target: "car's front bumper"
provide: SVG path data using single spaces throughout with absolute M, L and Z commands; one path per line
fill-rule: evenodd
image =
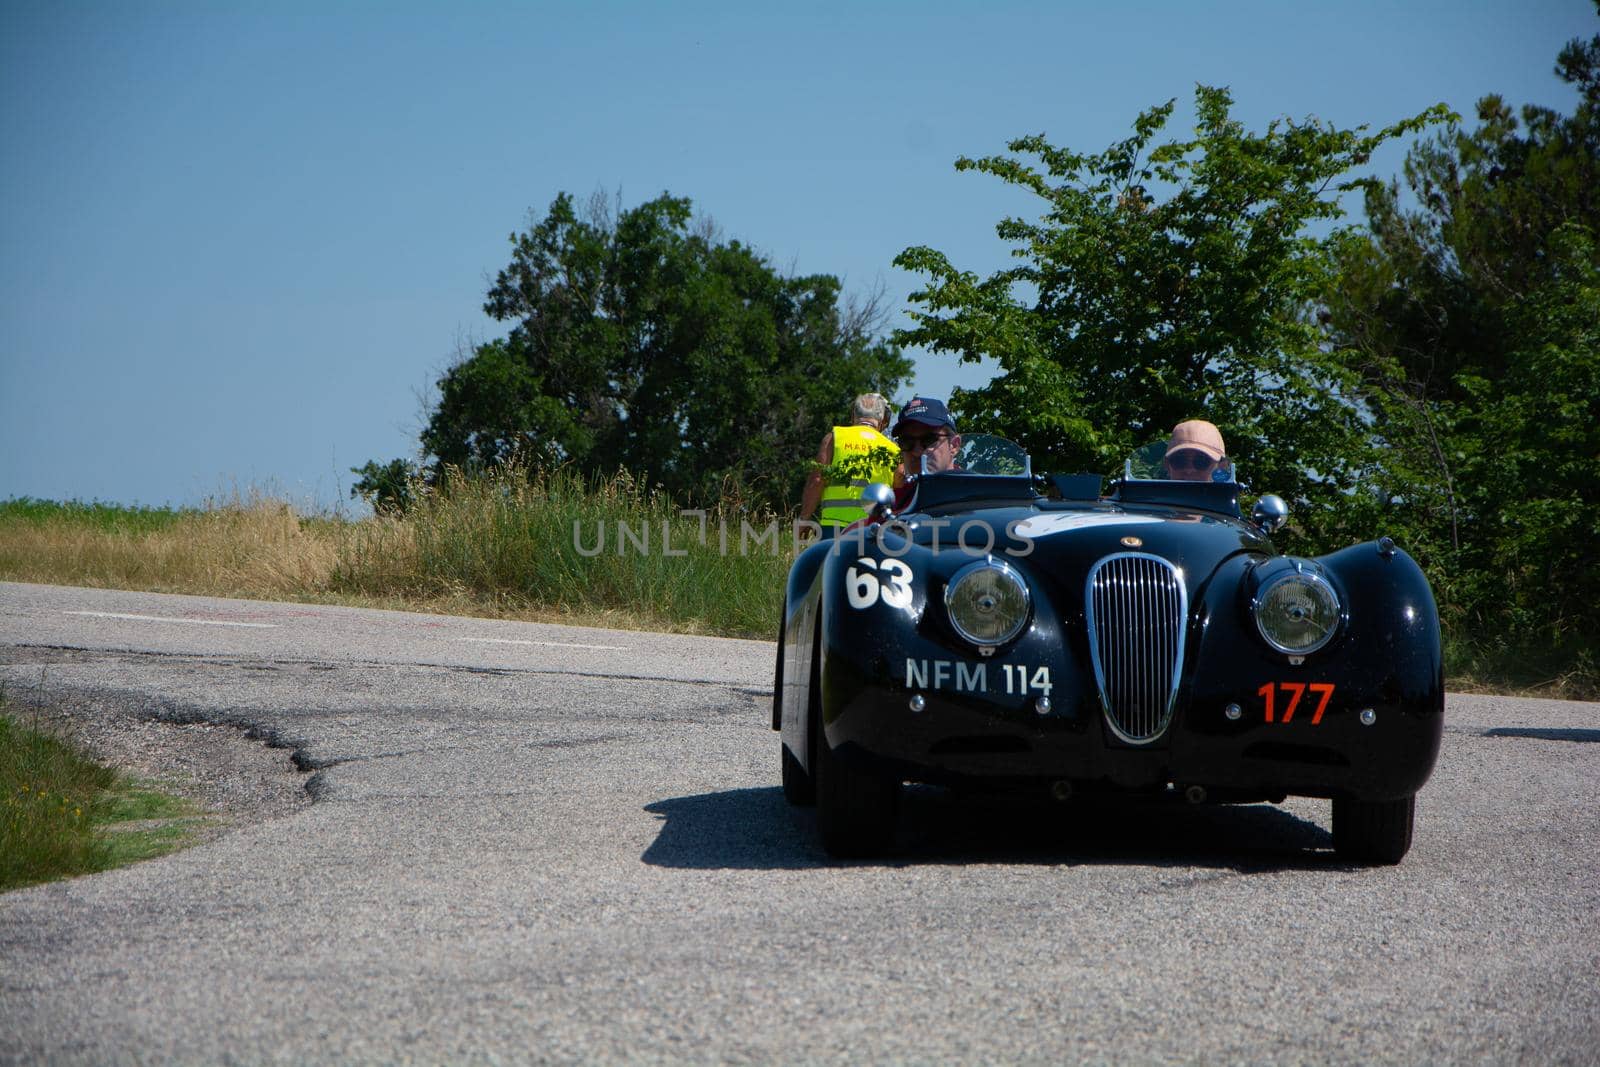
M 1235 660 L 1226 680 L 1189 678 L 1166 730 L 1146 744 L 1128 744 L 1109 728 L 1093 677 L 1060 648 L 1052 655 L 1025 642 L 990 661 L 961 663 L 935 644 L 898 653 L 893 663 L 869 646 L 828 650 L 822 667 L 823 732 L 842 758 L 868 762 L 907 780 L 938 782 L 981 780 L 1024 787 L 1041 782 L 1069 782 L 1076 788 L 1143 788 L 1198 785 L 1217 794 L 1347 796 L 1368 799 L 1396 798 L 1416 793 L 1433 770 L 1442 731 L 1442 685 L 1405 688 L 1341 675 L 1337 670 L 1295 674 L 1265 659 L 1252 665 Z M 1046 666 L 1052 682 L 1048 706 L 1040 706 L 1038 690 L 1023 691 L 1022 679 L 1036 676 Z M 1267 721 L 1266 689 L 1273 689 L 1272 721 Z

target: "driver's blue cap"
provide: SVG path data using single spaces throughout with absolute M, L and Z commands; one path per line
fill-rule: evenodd
M 936 399 L 915 397 L 902 408 L 893 430 L 897 436 L 908 421 L 931 427 L 947 429 L 953 433 L 956 432 L 956 426 L 944 403 Z

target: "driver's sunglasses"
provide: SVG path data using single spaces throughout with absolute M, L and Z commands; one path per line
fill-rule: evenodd
M 1186 451 L 1175 453 L 1166 459 L 1169 467 L 1175 470 L 1193 470 L 1197 471 L 1206 470 L 1216 466 L 1218 461 L 1213 460 L 1205 454 L 1195 451 Z
M 944 441 L 949 439 L 950 435 L 946 433 L 939 433 L 931 435 L 904 434 L 896 439 L 903 451 L 927 450 L 936 447 Z

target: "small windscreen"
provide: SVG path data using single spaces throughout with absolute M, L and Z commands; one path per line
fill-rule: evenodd
M 1220 462 L 1197 450 L 1181 449 L 1168 456 L 1168 441 L 1164 438 L 1136 449 L 1124 462 L 1123 479 L 1130 481 L 1176 481 L 1232 484 L 1236 482 L 1236 473 L 1231 459 L 1224 457 Z

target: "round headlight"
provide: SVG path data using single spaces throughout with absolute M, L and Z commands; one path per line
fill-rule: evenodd
M 1332 638 L 1338 626 L 1341 608 L 1337 594 L 1326 580 L 1313 572 L 1295 570 L 1267 581 L 1257 593 L 1254 604 L 1255 620 L 1263 639 L 1276 650 L 1293 655 L 1304 655 L 1321 648 Z
M 964 639 L 978 646 L 997 646 L 1017 636 L 1027 622 L 1030 598 L 1026 584 L 1020 575 L 1005 563 L 990 558 L 967 565 L 956 573 L 945 589 L 945 605 L 952 625 Z

